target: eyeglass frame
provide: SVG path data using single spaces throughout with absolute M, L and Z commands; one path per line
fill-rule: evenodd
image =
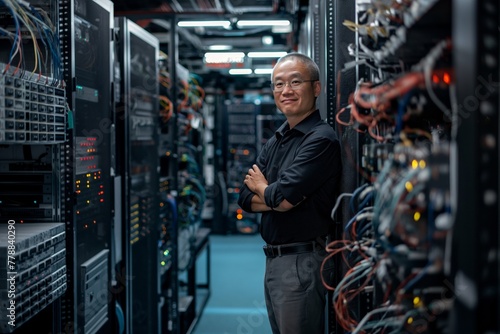
M 271 88 L 273 92 L 283 92 L 286 87 L 287 86 L 288 86 L 293 90 L 299 90 L 303 83 L 308 82 L 315 82 L 320 80 L 318 79 L 306 80 L 292 79 L 291 81 L 300 81 L 300 82 L 297 86 L 293 87 L 290 81 L 286 81 L 283 82 L 284 86 L 282 88 L 277 90 L 274 82 L 271 82 Z

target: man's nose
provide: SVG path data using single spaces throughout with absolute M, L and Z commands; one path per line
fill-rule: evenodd
M 282 93 L 283 93 L 288 90 L 290 91 L 294 91 L 293 90 L 290 83 L 286 82 L 284 85 L 284 87 Z

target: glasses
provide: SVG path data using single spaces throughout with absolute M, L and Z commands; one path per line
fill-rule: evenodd
M 271 87 L 274 92 L 282 92 L 285 88 L 288 85 L 292 90 L 296 90 L 300 88 L 304 82 L 314 82 L 319 80 L 315 79 L 317 80 L 304 80 L 294 79 L 293 81 L 287 82 L 278 81 L 278 82 L 271 83 Z

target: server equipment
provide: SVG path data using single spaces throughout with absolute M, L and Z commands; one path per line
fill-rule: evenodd
M 0 126 L 0 141 L 6 143 L 33 144 L 52 144 L 64 142 L 66 125 L 66 98 L 64 89 L 55 86 L 52 78 L 25 72 L 19 75 L 14 74 L 15 69 L 11 69 L 9 65 L 1 64 L 0 69 L 4 74 L 0 80 L 1 117 Z
M 87 333 L 112 332 L 115 311 L 109 278 L 112 277 L 110 263 L 113 240 L 113 195 L 112 178 L 114 167 L 112 159 L 113 108 L 112 81 L 112 54 L 113 2 L 104 0 L 90 0 L 88 1 L 60 1 L 59 6 L 59 21 L 60 37 L 64 68 L 64 76 L 68 106 L 72 113 L 71 123 L 68 127 L 68 138 L 64 145 L 61 168 L 65 191 L 61 206 L 67 230 L 68 264 L 68 292 L 65 296 L 62 311 L 63 327 Z M 89 271 L 94 267 L 99 268 L 99 273 Z
M 55 331 L 61 328 L 61 296 L 67 292 L 67 256 L 65 224 L 55 223 L 63 221 L 61 202 L 64 191 L 61 168 L 62 144 L 67 138 L 67 129 L 69 111 L 67 107 L 65 85 L 62 74 L 61 54 L 57 22 L 58 5 L 50 1 L 36 1 L 30 2 L 0 1 L 0 15 L 2 23 L 2 34 L 0 42 L 0 212 L 2 233 L 0 242 L 2 289 L 2 317 L 0 330 L 6 333 L 17 331 L 33 332 L 37 329 L 43 331 Z M 54 320 L 48 323 L 43 319 L 48 317 Z
M 248 170 L 256 160 L 257 156 L 257 115 L 259 111 L 259 107 L 252 103 L 244 103 L 242 104 L 232 104 L 226 106 L 227 110 L 227 139 L 226 184 L 228 214 L 227 221 L 227 231 L 243 233 L 255 233 L 257 230 L 258 215 L 254 213 L 245 212 L 238 206 L 237 202 L 239 190 L 243 185 L 244 178 Z
M 332 211 L 332 217 L 338 229 L 335 239 L 327 248 L 342 274 L 327 286 L 331 291 L 329 332 L 334 333 L 347 331 L 353 333 L 385 331 L 403 333 L 448 333 L 451 322 L 456 290 L 452 283 L 453 230 L 456 211 L 454 158 L 459 120 L 456 116 L 455 73 L 451 60 L 453 49 L 451 41 L 452 14 L 450 1 L 416 1 L 399 5 L 390 5 L 383 11 L 375 2 L 355 1 L 354 18 L 338 19 L 350 6 L 333 5 L 326 13 L 326 37 L 337 46 L 328 50 L 342 50 L 341 55 L 327 59 L 328 78 L 336 78 L 333 94 L 327 97 L 328 117 L 335 125 L 342 141 L 344 160 L 344 173 L 351 173 L 343 184 L 343 191 Z M 345 31 L 353 31 L 350 43 L 345 37 Z M 319 52 L 319 60 L 332 54 Z
M 160 226 L 159 205 L 159 161 L 158 157 L 159 107 L 158 90 L 159 78 L 158 67 L 159 45 L 158 39 L 129 19 L 121 17 L 116 18 L 117 36 L 116 59 L 120 74 L 120 98 L 117 102 L 115 119 L 117 128 L 116 136 L 117 172 L 116 192 L 120 194 L 121 202 L 116 204 L 116 210 L 120 212 L 121 222 L 122 248 L 117 250 L 116 266 L 125 279 L 117 284 L 123 291 L 119 297 L 119 302 L 125 313 L 125 332 L 130 333 L 155 333 L 159 331 L 160 324 L 159 285 L 159 242 L 162 238 Z
M 0 333 L 11 333 L 18 329 L 28 332 L 32 330 L 24 324 L 40 312 L 50 306 L 57 299 L 67 291 L 66 276 L 66 261 L 65 228 L 63 223 L 44 223 L 40 222 L 24 223 L 10 219 L 6 224 L 2 224 L 2 232 L 0 236 L 0 276 L 1 280 L 0 291 L 1 298 L 0 323 Z

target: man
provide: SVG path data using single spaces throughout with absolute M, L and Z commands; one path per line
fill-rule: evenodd
M 266 304 L 273 334 L 312 334 L 324 333 L 326 290 L 321 281 L 320 265 L 326 253 L 324 249 L 325 241 L 333 223 L 330 217 L 338 192 L 341 167 L 340 144 L 333 129 L 322 120 L 316 106 L 316 100 L 321 91 L 318 66 L 307 56 L 297 53 L 290 53 L 279 59 L 272 72 L 272 86 L 276 106 L 286 117 L 286 121 L 266 143 L 252 168 L 248 171 L 239 198 L 239 205 L 248 212 L 262 212 L 260 232 L 265 242 L 264 251 L 267 257 L 264 283 Z

